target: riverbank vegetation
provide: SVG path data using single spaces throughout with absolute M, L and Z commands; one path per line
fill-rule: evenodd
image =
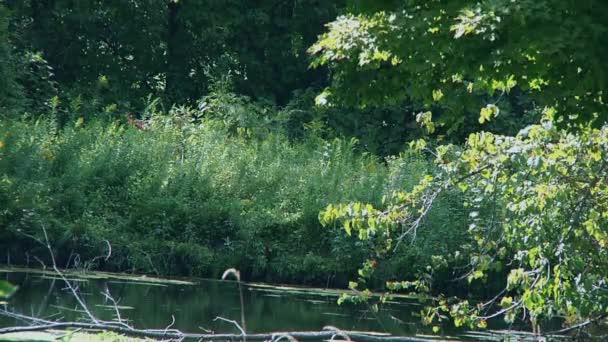
M 483 329 L 491 318 L 529 321 L 536 333 L 549 321 L 561 319 L 566 327 L 583 327 L 607 317 L 608 144 L 605 96 L 608 79 L 605 66 L 608 9 L 602 1 L 450 1 L 256 1 L 183 1 L 151 0 L 118 3 L 54 1 L 7 1 L 0 5 L 0 251 L 8 263 L 33 265 L 44 261 L 47 247 L 38 243 L 48 231 L 59 266 L 180 276 L 219 276 L 225 269 L 236 267 L 244 279 L 347 287 L 351 291 L 339 301 L 370 304 L 370 291 L 406 292 L 427 301 L 422 320 L 431 325 L 450 318 L 457 325 Z
M 41 227 L 45 226 L 52 237 L 61 265 L 167 275 L 216 276 L 231 266 L 238 266 L 250 279 L 341 284 L 345 282 L 358 266 L 366 248 L 336 229 L 324 229 L 318 221 L 318 212 L 330 203 L 342 201 L 363 201 L 380 204 L 383 196 L 414 183 L 417 176 L 427 171 L 430 166 L 420 155 L 413 153 L 390 159 L 387 164 L 377 157 L 359 153 L 355 141 L 341 139 L 327 140 L 312 136 L 292 143 L 277 129 L 264 125 L 233 133 L 223 122 L 205 119 L 190 123 L 190 111 L 182 123 L 177 116 L 157 112 L 146 122 L 147 130 L 139 130 L 125 122 L 77 121 L 63 127 L 48 119 L 3 122 L 0 129 L 3 140 L 0 167 L 3 175 L 2 198 L 3 251 L 15 261 L 37 263 L 32 257 L 45 255 L 30 236 L 42 237 Z M 434 223 L 439 231 L 459 233 L 447 225 L 457 213 L 446 212 Z M 112 256 L 107 261 L 100 257 L 90 265 L 85 263 L 108 253 L 110 247 Z M 437 238 L 437 254 L 442 250 Z

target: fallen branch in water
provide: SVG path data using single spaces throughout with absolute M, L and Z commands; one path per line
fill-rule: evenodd
M 319 331 L 305 331 L 283 332 L 248 334 L 244 335 L 240 334 L 200 334 L 175 331 L 172 332 L 156 331 L 92 323 L 68 322 L 58 322 L 54 323 L 36 325 L 5 328 L 0 329 L 0 334 L 52 330 L 57 330 L 73 328 L 91 330 L 106 331 L 110 331 L 132 336 L 145 337 L 161 339 L 173 339 L 177 340 L 194 339 L 201 341 L 221 340 L 228 341 L 238 341 L 244 338 L 251 341 L 276 341 L 286 337 L 290 337 L 299 341 L 312 340 L 330 340 L 339 337 L 345 338 L 345 336 L 349 337 L 351 341 L 368 342 L 427 342 L 432 340 L 413 337 L 406 337 L 386 335 L 376 335 L 369 333 L 346 331 L 329 330 Z
M 70 329 L 96 331 L 109 331 L 122 334 L 127 336 L 157 339 L 182 341 L 186 339 L 195 339 L 199 341 L 266 341 L 277 342 L 284 339 L 294 342 L 301 340 L 328 340 L 333 341 L 337 338 L 341 338 L 347 341 L 370 342 L 427 342 L 432 340 L 413 337 L 392 336 L 387 334 L 377 334 L 370 332 L 344 331 L 329 325 L 320 331 L 297 331 L 291 332 L 247 333 L 245 329 L 245 322 L 243 300 L 239 271 L 232 269 L 227 270 L 221 278 L 225 279 L 230 273 L 235 276 L 239 284 L 239 292 L 241 304 L 241 321 L 242 327 L 235 321 L 220 317 L 215 319 L 232 323 L 240 330 L 241 334 L 190 333 L 171 328 L 176 321 L 172 315 L 172 322 L 164 329 L 139 329 L 129 324 L 121 315 L 118 303 L 112 296 L 108 288 L 101 294 L 112 303 L 116 316 L 116 320 L 110 321 L 105 321 L 97 317 L 89 310 L 84 299 L 80 294 L 78 286 L 74 285 L 70 281 L 57 266 L 56 260 L 46 229 L 42 226 L 44 241 L 37 239 L 35 240 L 45 246 L 50 256 L 53 270 L 66 285 L 85 315 L 86 322 L 72 322 L 54 321 L 10 311 L 7 307 L 0 308 L 0 316 L 6 317 L 25 322 L 29 326 L 19 326 L 0 328 L 0 334 L 40 331 Z M 112 252 L 107 252 L 109 257 Z

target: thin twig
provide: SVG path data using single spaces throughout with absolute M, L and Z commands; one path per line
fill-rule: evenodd
M 213 321 L 219 320 L 231 323 L 237 327 L 241 333 L 242 338 L 243 337 L 246 335 L 245 330 L 234 320 L 230 320 L 219 316 L 215 318 L 214 317 Z
M 80 296 L 77 291 L 70 282 L 57 267 L 56 260 L 49 241 L 47 232 L 43 224 L 42 228 L 46 244 L 45 244 L 48 251 L 50 255 L 52 263 L 52 267 L 59 277 L 63 280 L 66 285 L 70 290 L 77 301 L 81 307 L 85 312 L 90 319 L 95 323 L 101 323 L 90 311 Z
M 343 331 L 333 326 L 327 326 L 322 329 L 324 330 L 328 330 L 333 331 L 335 332 L 333 336 L 331 337 L 330 342 L 332 342 L 334 341 L 335 337 L 339 336 L 347 340 L 348 341 L 352 341 L 349 335 Z
M 113 297 L 110 292 L 109 288 L 106 286 L 105 292 L 100 292 L 105 298 L 109 300 L 113 303 L 113 307 L 115 311 L 118 323 L 123 323 L 122 317 L 121 316 L 120 311 L 118 307 L 118 303 Z
M 225 270 L 223 274 L 221 279 L 224 280 L 228 277 L 227 276 L 232 274 L 237 280 L 239 295 L 240 302 L 241 324 L 242 325 L 243 335 L 246 335 L 246 324 L 244 310 L 244 303 L 243 292 L 241 282 L 240 271 L 239 271 L 234 268 L 230 268 L 230 269 Z M 243 338 L 243 342 L 246 342 L 246 338 L 244 336 Z
M 602 319 L 606 318 L 606 314 L 601 316 L 587 320 L 578 324 L 565 328 L 558 330 L 547 333 L 551 335 L 556 334 L 564 334 L 574 330 L 583 328 Z

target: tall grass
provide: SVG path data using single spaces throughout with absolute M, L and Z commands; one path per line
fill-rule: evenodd
M 60 128 L 51 120 L 0 122 L 0 250 L 23 262 L 45 254 L 32 237 L 39 236 L 43 224 L 50 234 L 61 263 L 72 266 L 173 275 L 216 276 L 229 267 L 239 268 L 246 279 L 277 281 L 294 281 L 323 284 L 330 280 L 340 283 L 349 279 L 363 260 L 366 246 L 344 235 L 340 228 L 322 228 L 318 221 L 318 212 L 329 203 L 361 201 L 379 204 L 383 196 L 391 190 L 414 182 L 428 167 L 423 158 L 411 156 L 394 159 L 388 163 L 370 155 L 357 153 L 354 141 L 336 139 L 329 142 L 312 136 L 293 144 L 280 133 L 267 132 L 261 138 L 237 134 L 217 121 L 205 120 L 195 123 L 185 123 L 174 120 L 152 120 L 149 130 L 139 130 L 120 122 L 80 122 Z M 94 258 L 107 253 L 107 241 L 112 245 L 112 258 Z

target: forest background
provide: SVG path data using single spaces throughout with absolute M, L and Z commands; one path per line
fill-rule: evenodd
M 405 291 L 434 300 L 422 317 L 430 324 L 449 314 L 457 325 L 485 326 L 487 319 L 502 315 L 509 321 L 523 311 L 534 324 L 557 316 L 572 324 L 605 317 L 608 306 L 606 248 L 608 244 L 607 139 L 605 103 L 608 7 L 603 1 L 507 0 L 462 1 L 144 0 L 117 1 L 5 0 L 0 5 L 0 249 L 8 263 L 35 265 L 46 253 L 38 243 L 43 228 L 49 233 L 59 264 L 69 267 L 178 276 L 218 276 L 225 268 L 238 267 L 244 279 L 348 287 L 356 294 L 341 301 L 368 301 L 370 288 Z M 484 304 L 471 305 L 468 297 L 492 299 Z M 112 258 L 100 258 L 111 246 Z

